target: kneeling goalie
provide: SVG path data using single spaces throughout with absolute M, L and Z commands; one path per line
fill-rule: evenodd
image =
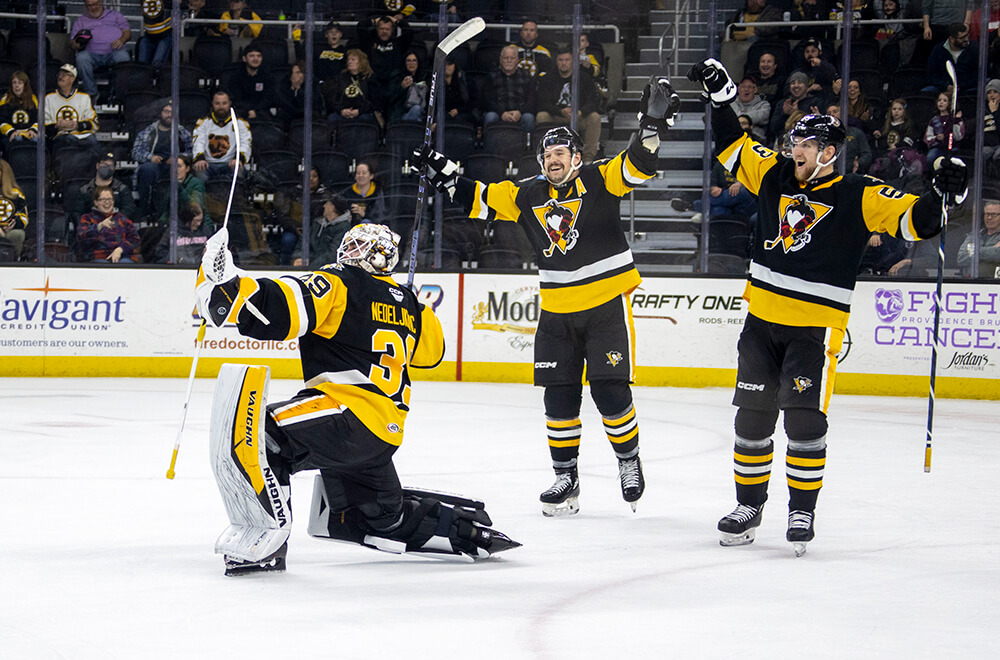
M 395 283 L 389 275 L 398 258 L 398 236 L 382 225 L 366 224 L 353 227 L 343 238 L 336 263 L 301 277 L 251 278 L 235 268 L 224 228 L 206 244 L 197 292 L 199 311 L 215 327 L 234 322 L 242 335 L 263 340 L 299 339 L 305 388 L 288 401 L 267 405 L 268 368 L 225 364 L 220 371 L 212 410 L 211 453 L 213 468 L 231 523 L 216 543 L 216 552 L 224 555 L 227 575 L 284 569 L 291 518 L 289 499 L 290 474 L 318 468 L 308 529 L 311 536 L 355 543 L 393 553 L 412 552 L 482 558 L 521 545 L 493 529 L 481 502 L 444 494 L 402 489 L 391 458 L 401 443 L 410 393 L 408 367 L 433 368 L 443 359 L 444 343 L 440 322 L 431 309 L 419 303 L 412 291 Z

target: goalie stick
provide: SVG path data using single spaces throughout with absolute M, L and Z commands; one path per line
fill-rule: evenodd
M 933 340 L 930 373 L 927 423 L 924 463 L 924 473 L 930 472 L 931 466 L 933 418 L 935 399 L 937 357 L 940 345 L 940 305 L 942 296 L 944 259 L 949 197 L 945 192 L 942 196 L 941 228 L 937 262 L 936 287 L 934 298 Z M 946 156 L 950 158 L 953 150 L 954 130 L 954 122 L 957 110 L 958 85 L 956 71 L 950 58 L 946 63 L 946 69 L 952 84 L 952 93 L 949 111 L 949 121 Z
M 446 57 L 457 47 L 485 30 L 485 22 L 480 16 L 467 21 L 459 26 L 442 40 L 435 50 L 425 127 L 423 146 L 428 149 L 431 145 L 431 134 L 436 106 L 438 72 Z M 415 272 L 419 233 L 423 213 L 427 195 L 427 165 L 421 166 L 413 231 L 411 241 L 410 257 L 408 270 L 407 287 L 412 289 Z
M 189 404 L 193 388 L 193 384 L 207 325 L 206 321 L 202 319 L 196 338 L 196 348 L 193 358 L 188 380 L 187 388 L 177 435 L 173 449 L 170 464 L 166 473 L 166 478 L 172 480 L 175 476 L 175 468 L 186 419 Z M 227 231 L 240 165 L 241 145 L 236 113 L 230 107 L 230 118 L 233 129 L 235 149 L 235 156 L 233 176 L 222 229 L 219 231 Z M 225 234 L 225 240 L 228 248 L 228 234 Z

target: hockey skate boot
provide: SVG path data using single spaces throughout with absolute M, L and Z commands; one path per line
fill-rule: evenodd
M 641 497 L 644 491 L 644 480 L 640 458 L 637 455 L 628 459 L 619 459 L 619 475 L 621 486 L 623 499 L 629 503 L 634 513 L 636 510 L 637 502 Z
M 576 467 L 566 470 L 556 470 L 556 479 L 553 485 L 540 495 L 543 516 L 554 517 L 578 514 L 579 508 L 578 498 L 580 491 L 579 479 Z
M 756 507 L 742 504 L 738 504 L 736 508 L 719 521 L 718 528 L 720 532 L 720 545 L 727 547 L 745 545 L 753 543 L 756 529 L 761 523 L 763 504 Z
M 786 533 L 786 540 L 792 543 L 796 556 L 800 557 L 805 554 L 807 547 L 807 543 L 814 538 L 814 529 L 813 525 L 814 517 L 814 512 L 810 511 L 794 510 L 789 513 L 788 520 L 788 527 Z
M 285 572 L 286 566 L 287 542 L 280 546 L 277 551 L 259 562 L 248 562 L 224 554 L 225 576 L 237 576 L 262 572 Z

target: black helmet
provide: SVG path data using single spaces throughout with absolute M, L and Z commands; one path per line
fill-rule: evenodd
M 571 151 L 571 156 L 579 153 L 582 154 L 583 148 L 583 143 L 581 138 L 578 133 L 565 126 L 560 126 L 548 130 L 539 142 L 537 146 L 536 155 L 539 165 L 544 169 L 543 155 L 549 149 L 560 146 L 566 147 Z
M 839 119 L 830 115 L 818 114 L 810 114 L 799 119 L 785 137 L 784 146 L 782 150 L 785 155 L 789 154 L 796 141 L 812 139 L 817 141 L 820 151 L 831 145 L 836 148 L 835 159 L 840 152 L 846 139 L 846 133 Z

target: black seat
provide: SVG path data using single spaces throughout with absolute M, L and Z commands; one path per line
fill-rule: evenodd
M 288 46 L 286 41 L 282 39 L 262 38 L 253 40 L 253 44 L 261 50 L 263 63 L 262 66 L 270 72 L 275 67 L 283 67 L 289 65 Z
M 336 138 L 336 149 L 355 159 L 362 154 L 377 149 L 379 144 L 379 128 L 378 123 L 358 120 L 342 121 L 338 126 Z
M 403 161 L 398 154 L 385 150 L 377 150 L 368 152 L 360 155 L 357 160 L 359 162 L 368 162 L 371 168 L 373 176 L 381 181 L 383 186 L 387 186 L 398 181 L 402 175 L 402 169 Z
M 487 246 L 483 246 L 479 253 L 478 266 L 484 269 L 523 269 L 523 262 L 521 256 L 516 250 Z
M 508 162 L 499 156 L 488 154 L 473 154 L 464 159 L 464 175 L 468 178 L 487 183 L 496 183 L 506 179 Z
M 137 62 L 123 62 L 112 65 L 112 79 L 115 98 L 120 100 L 125 98 L 130 93 L 134 91 L 149 91 L 153 86 L 154 72 L 151 65 Z
M 526 149 L 527 139 L 525 132 L 519 125 L 498 122 L 486 126 L 483 132 L 484 151 L 501 157 L 508 161 L 514 161 L 524 154 Z
M 422 145 L 425 135 L 425 127 L 422 122 L 406 121 L 397 121 L 388 126 L 385 136 L 385 145 L 386 149 L 396 154 L 403 160 L 412 160 L 412 153 Z
M 459 161 L 464 161 L 475 151 L 476 142 L 475 130 L 471 125 L 459 123 L 445 123 L 444 130 L 444 153 L 451 159 Z
M 299 171 L 300 157 L 296 152 L 285 150 L 274 150 L 259 153 L 256 157 L 258 168 L 266 172 L 279 182 L 297 181 L 301 176 Z
M 200 118 L 208 116 L 211 110 L 211 100 L 207 91 L 197 90 L 185 91 L 179 93 L 179 118 L 181 122 L 185 124 L 195 122 Z
M 350 159 L 344 154 L 340 152 L 327 150 L 321 151 L 314 151 L 311 156 L 312 166 L 316 167 L 320 174 L 321 182 L 328 187 L 335 182 L 343 181 L 349 178 Z
M 709 252 L 713 254 L 726 254 L 744 258 L 748 257 L 749 224 L 747 219 L 730 216 L 713 217 L 709 221 Z
M 0 90 L 6 90 L 10 84 L 11 77 L 14 72 L 23 70 L 23 68 L 17 61 L 6 58 L 0 58 Z
M 914 127 L 918 130 L 921 137 L 931 117 L 937 113 L 936 106 L 936 102 L 937 92 L 931 92 L 927 93 L 920 92 L 916 93 L 912 93 L 906 97 L 906 110 Z
M 535 154 L 525 154 L 514 162 L 517 170 L 516 176 L 521 179 L 532 176 L 536 176 L 541 173 L 541 168 Z
M 19 179 L 23 176 L 35 176 L 36 172 L 37 154 L 37 144 L 30 142 L 12 142 L 7 146 L 6 159 L 10 165 L 16 178 Z
M 858 69 L 879 69 L 879 45 L 873 41 L 853 41 L 850 50 L 850 56 L 852 76 L 854 71 Z M 839 65 L 841 61 L 842 53 L 842 45 L 836 49 L 835 62 Z
M 215 78 L 219 78 L 223 70 L 232 60 L 232 47 L 230 41 L 227 37 L 197 37 L 192 50 L 192 62 Z
M 181 92 L 201 90 L 212 86 L 209 73 L 198 66 L 181 64 L 178 69 L 179 88 Z M 173 69 L 168 65 L 161 69 L 157 82 L 157 87 L 162 96 L 168 96 L 172 93 L 171 80 Z
M 61 181 L 86 176 L 93 177 L 97 160 L 97 154 L 88 146 L 74 144 L 69 142 L 65 142 L 52 155 L 52 161 L 55 165 Z
M 325 120 L 317 119 L 313 119 L 311 129 L 312 129 L 311 142 L 313 150 L 322 149 L 328 149 L 332 141 L 332 133 L 329 126 Z M 304 141 L 305 120 L 299 119 L 293 121 L 290 126 L 289 133 L 289 143 L 292 149 L 301 153 Z
M 143 125 L 158 118 L 155 117 L 148 117 L 139 112 L 145 107 L 148 106 L 152 107 L 162 97 L 156 91 L 150 90 L 145 91 L 133 91 L 126 95 L 122 100 L 122 112 L 127 121 L 136 122 L 136 125 Z
M 881 72 L 877 69 L 873 69 L 852 68 L 850 78 L 858 81 L 864 94 L 868 98 L 880 98 L 884 95 L 883 82 Z
M 901 67 L 893 73 L 889 81 L 890 89 L 890 93 L 893 98 L 903 97 L 907 97 L 919 91 L 927 85 L 927 72 L 925 67 Z
M 286 133 L 278 123 L 261 119 L 255 119 L 251 127 L 252 141 L 252 147 L 254 151 L 259 152 L 284 149 L 288 147 L 288 141 Z
M 33 28 L 30 32 L 15 32 L 9 35 L 7 51 L 11 59 L 17 62 L 21 65 L 22 70 L 27 70 L 34 67 L 38 61 L 37 56 L 38 43 L 37 36 Z M 51 54 L 50 44 L 47 36 L 45 42 L 45 57 L 46 61 L 50 58 Z
M 486 72 L 490 72 L 498 67 L 500 52 L 505 44 L 497 42 L 480 42 L 477 47 L 473 55 L 473 68 L 479 71 Z

